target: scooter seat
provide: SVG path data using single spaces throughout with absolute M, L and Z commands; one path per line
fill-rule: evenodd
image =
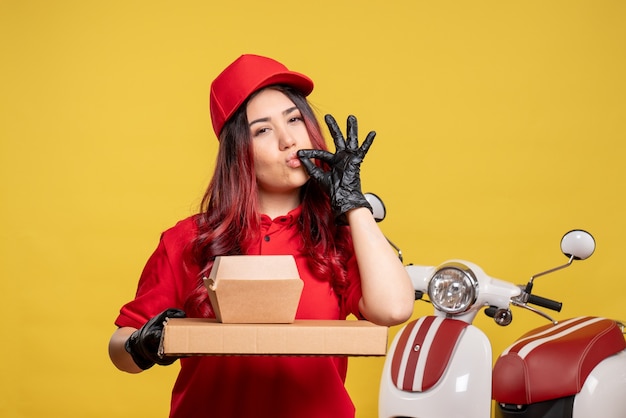
M 508 404 L 523 405 L 574 395 L 580 391 L 586 379 L 595 366 L 604 359 L 626 348 L 626 343 L 620 327 L 612 320 L 594 317 L 580 317 L 567 320 L 555 325 L 550 325 L 538 328 L 524 335 L 502 353 L 496 362 L 493 371 L 493 383 L 492 396 L 495 401 Z

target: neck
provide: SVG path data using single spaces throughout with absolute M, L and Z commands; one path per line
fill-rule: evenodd
M 267 215 L 272 219 L 284 215 L 297 207 L 300 203 L 300 196 L 299 189 L 294 190 L 296 191 L 280 194 L 275 194 L 259 193 L 259 208 L 260 212 Z

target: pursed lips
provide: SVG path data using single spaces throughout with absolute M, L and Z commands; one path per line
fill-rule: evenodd
M 288 157 L 286 161 L 287 165 L 292 168 L 297 168 L 301 166 L 301 162 L 297 156 L 296 150 L 288 155 Z

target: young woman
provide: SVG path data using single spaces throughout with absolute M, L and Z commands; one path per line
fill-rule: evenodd
M 327 150 L 320 127 L 306 97 L 313 90 L 313 82 L 305 75 L 291 71 L 275 60 L 257 55 L 242 55 L 225 69 L 211 84 L 210 106 L 213 128 L 219 140 L 219 150 L 214 174 L 203 199 L 200 213 L 181 221 L 163 233 L 157 248 L 148 261 L 141 276 L 135 298 L 121 308 L 109 346 L 110 359 L 121 370 L 135 374 L 156 364 L 169 365 L 177 358 L 158 356 L 157 351 L 165 317 L 214 317 L 202 277 L 210 272 L 215 256 L 242 254 L 286 254 L 294 256 L 304 287 L 296 315 L 297 319 L 345 319 L 349 313 L 377 324 L 389 326 L 404 322 L 410 317 L 413 307 L 413 290 L 406 271 L 376 224 L 360 186 L 360 165 L 374 138 L 372 131 L 359 148 L 356 118 L 349 116 L 345 139 L 332 116 L 325 117 L 337 149 L 334 154 Z M 172 394 L 170 417 L 354 417 L 354 407 L 344 386 L 347 369 L 347 357 L 238 356 L 195 356 L 180 359 L 181 369 Z

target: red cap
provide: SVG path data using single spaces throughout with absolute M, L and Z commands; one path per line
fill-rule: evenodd
M 272 59 L 256 55 L 246 54 L 241 56 L 222 71 L 212 83 L 210 91 L 210 110 L 213 128 L 218 138 L 225 123 L 252 93 L 264 87 L 275 84 L 285 84 L 296 88 L 306 96 L 312 92 L 314 84 L 310 78 L 302 74 L 288 70 L 284 65 Z

